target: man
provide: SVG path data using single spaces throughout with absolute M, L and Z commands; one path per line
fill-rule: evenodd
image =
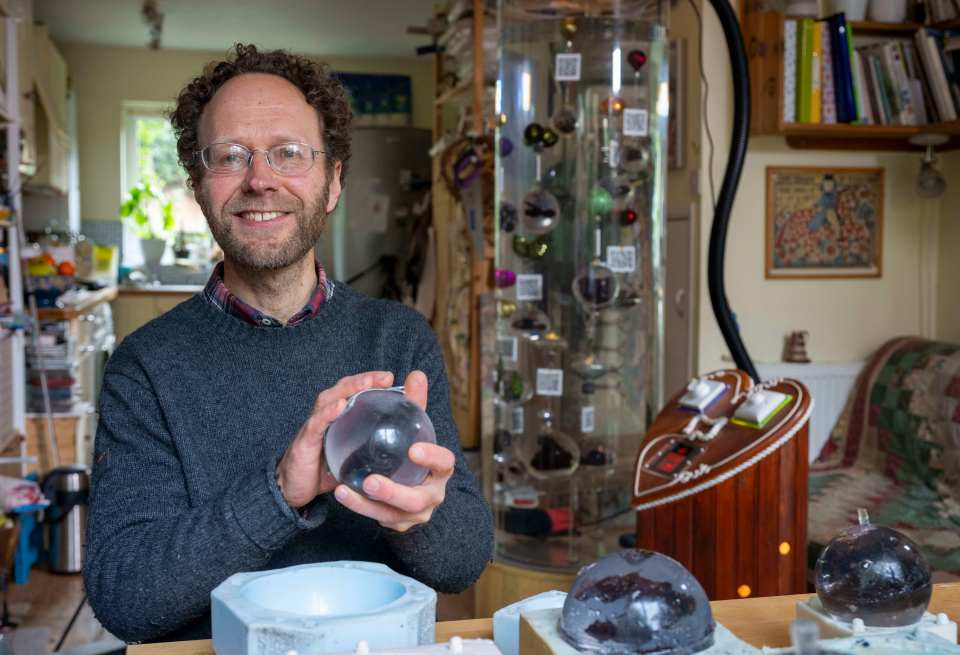
M 172 118 L 179 152 L 197 199 L 225 256 L 204 291 L 126 338 L 109 361 L 103 385 L 93 467 L 85 581 L 90 604 L 105 628 L 126 641 L 170 640 L 209 637 L 209 592 L 233 573 L 340 559 L 380 561 L 443 592 L 461 592 L 476 580 L 491 555 L 492 530 L 489 511 L 459 449 L 440 352 L 428 325 L 412 310 L 392 302 L 369 299 L 326 277 L 313 251 L 327 215 L 337 204 L 350 153 L 350 111 L 343 88 L 324 67 L 281 51 L 260 52 L 254 47 L 238 45 L 232 59 L 211 64 L 180 93 Z M 407 396 L 429 412 L 440 444 L 416 444 L 408 456 L 431 471 L 423 485 L 403 487 L 378 474 L 365 478 L 362 495 L 335 481 L 323 465 L 323 433 L 357 391 L 390 385 L 403 382 Z

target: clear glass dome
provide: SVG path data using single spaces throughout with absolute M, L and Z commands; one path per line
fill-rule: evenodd
M 882 627 L 907 626 L 918 622 L 928 606 L 933 591 L 930 566 L 916 544 L 904 535 L 892 529 L 871 525 L 866 510 L 859 509 L 859 524 L 842 532 L 829 543 L 820 556 L 815 566 L 815 586 L 818 597 L 825 610 L 836 618 L 847 622 L 859 617 L 867 626 Z
M 700 652 L 713 645 L 715 625 L 707 596 L 697 579 L 677 561 L 656 552 L 643 550 L 628 550 L 608 555 L 582 569 L 574 582 L 563 607 L 559 627 L 564 638 L 578 650 L 607 654 L 622 653 L 680 655 Z
M 337 480 L 362 493 L 362 482 L 368 475 L 379 474 L 401 484 L 412 486 L 420 484 L 428 473 L 427 469 L 410 461 L 408 455 L 409 448 L 416 442 L 436 443 L 436 435 L 431 420 L 423 410 L 403 394 L 402 387 L 388 389 L 373 389 L 360 392 L 350 399 L 345 410 L 327 429 L 324 439 L 324 455 L 327 467 Z

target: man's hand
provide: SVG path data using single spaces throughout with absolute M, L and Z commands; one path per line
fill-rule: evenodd
M 389 387 L 393 382 L 393 373 L 380 371 L 345 377 L 338 381 L 336 385 L 320 393 L 316 400 L 311 414 L 285 452 L 277 467 L 276 478 L 285 499 L 292 508 L 300 508 L 311 502 L 318 495 L 332 491 L 338 485 L 328 469 L 323 458 L 323 436 L 329 424 L 339 416 L 351 396 L 366 389 Z
M 336 487 L 335 496 L 343 505 L 355 512 L 376 520 L 382 526 L 402 533 L 414 526 L 428 522 L 435 508 L 444 500 L 446 485 L 454 470 L 455 458 L 451 451 L 438 445 L 426 443 L 417 443 L 410 447 L 409 456 L 412 461 L 428 469 L 430 473 L 421 485 L 410 487 L 396 483 L 384 476 L 376 474 L 368 476 L 362 484 L 367 498 L 342 484 Z M 404 383 L 405 395 L 423 409 L 426 409 L 427 393 L 427 378 L 420 370 L 409 373 Z

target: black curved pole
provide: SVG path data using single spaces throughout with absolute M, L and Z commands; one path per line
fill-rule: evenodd
M 742 369 L 758 382 L 760 378 L 741 338 L 726 297 L 724 279 L 724 265 L 726 238 L 734 197 L 742 171 L 749 135 L 750 107 L 750 90 L 746 54 L 738 21 L 729 0 L 709 0 L 718 15 L 727 43 L 732 71 L 734 106 L 733 126 L 730 152 L 711 228 L 709 243 L 707 271 L 708 285 L 712 307 L 722 335 L 738 368 Z

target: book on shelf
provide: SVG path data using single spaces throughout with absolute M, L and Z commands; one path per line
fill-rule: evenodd
M 921 27 L 913 35 L 854 44 L 854 30 L 843 14 L 836 14 L 818 21 L 808 18 L 786 18 L 783 31 L 783 98 L 782 117 L 784 123 L 891 125 L 915 126 L 930 123 L 956 121 L 960 112 L 960 31 Z

